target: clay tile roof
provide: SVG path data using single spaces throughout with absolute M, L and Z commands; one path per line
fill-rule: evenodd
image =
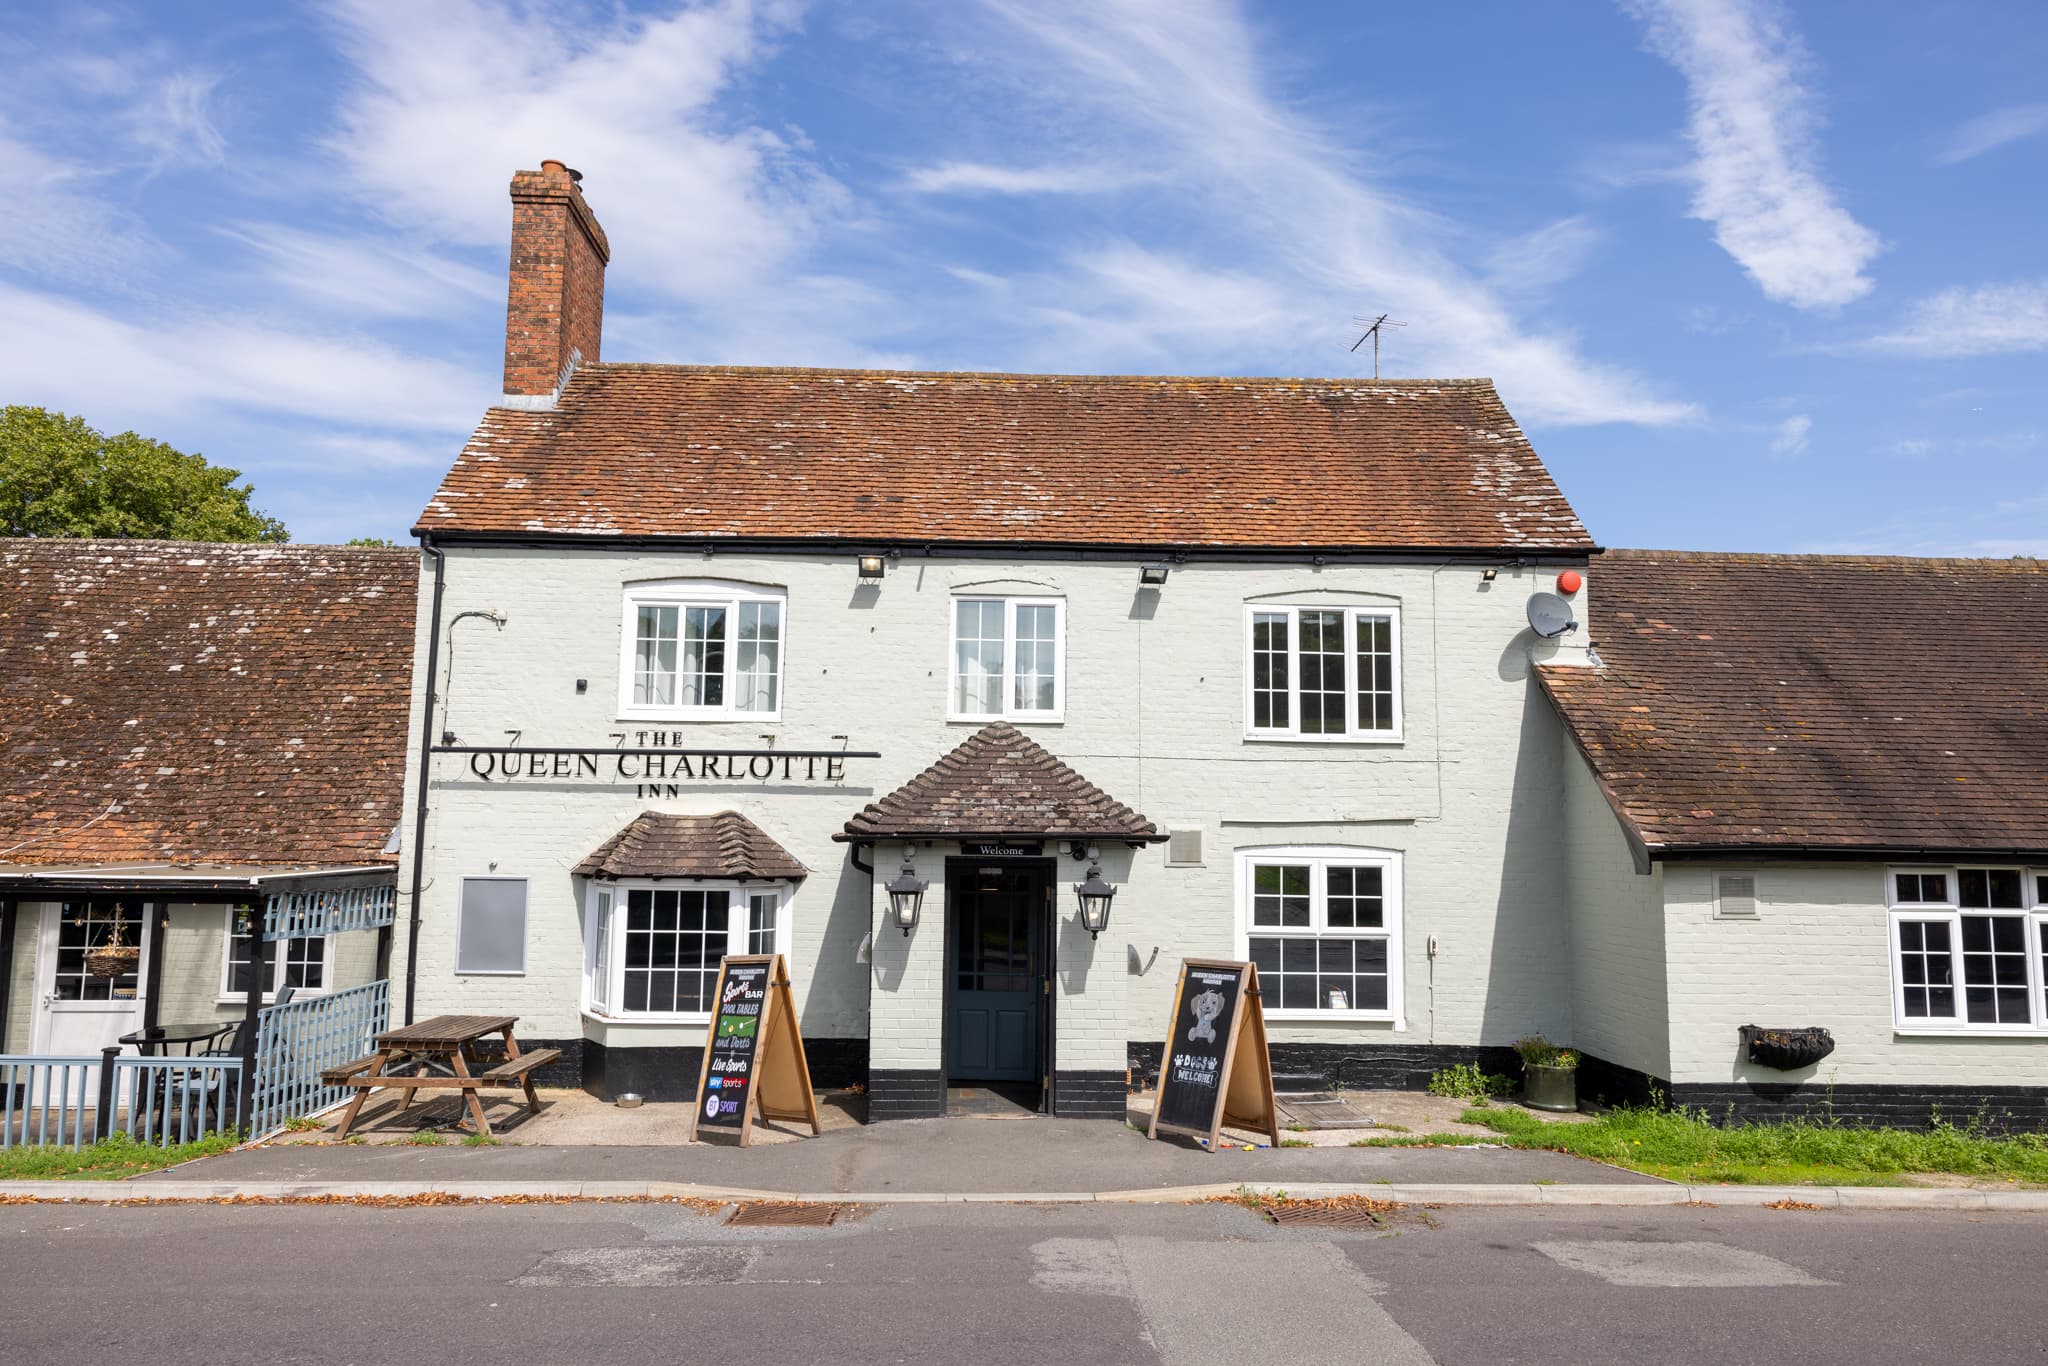
M 833 838 L 844 841 L 883 838 L 1093 839 L 1156 842 L 1166 839 L 1150 821 L 1108 795 L 1007 722 L 989 724 L 896 791 L 865 807 Z
M 0 862 L 23 864 L 360 865 L 396 862 L 384 849 L 400 824 L 419 559 L 414 549 L 34 539 L 0 541 Z
M 573 871 L 577 875 L 609 879 L 634 878 L 801 879 L 808 872 L 800 862 L 746 817 L 732 810 L 708 816 L 646 811 L 589 854 Z
M 552 411 L 490 410 L 419 520 L 422 532 L 589 537 L 633 536 L 990 544 L 1589 551 L 1594 544 L 1489 381 L 1056 376 L 605 364 L 580 367 Z
M 1598 668 L 1541 667 L 1538 676 L 1625 824 L 1649 852 L 1716 849 L 1916 851 L 1987 854 L 2048 852 L 2048 562 L 1611 551 L 1599 561 L 1590 588 L 1593 642 L 1603 663 Z

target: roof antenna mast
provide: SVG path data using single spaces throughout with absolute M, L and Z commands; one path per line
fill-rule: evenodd
M 1369 320 L 1365 317 L 1354 315 L 1354 322 L 1365 327 L 1364 332 L 1349 350 L 1355 353 L 1368 337 L 1373 341 L 1374 377 L 1376 381 L 1380 376 L 1380 341 L 1382 330 L 1388 328 L 1398 328 L 1406 326 L 1405 322 L 1390 319 L 1388 314 L 1383 313 Z

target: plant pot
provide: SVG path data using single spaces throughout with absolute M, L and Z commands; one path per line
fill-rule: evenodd
M 1524 1064 L 1524 1102 L 1529 1108 L 1557 1112 L 1573 1112 L 1577 1111 L 1576 1092 L 1576 1068 Z
M 88 950 L 83 958 L 88 975 L 101 979 L 115 979 L 135 971 L 139 961 L 140 949 L 134 946 L 108 946 Z
M 1821 1027 L 1777 1029 L 1745 1024 L 1739 1031 L 1750 1062 L 1779 1070 L 1795 1070 L 1813 1065 L 1832 1053 L 1836 1045 L 1830 1031 Z

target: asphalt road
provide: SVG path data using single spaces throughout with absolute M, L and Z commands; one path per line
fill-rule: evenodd
M 830 1230 L 741 1230 L 682 1207 L 626 1204 L 379 1209 L 327 1206 L 0 1207 L 0 1262 L 10 1311 L 0 1361 L 540 1363 L 1155 1363 L 1604 1363 L 2039 1362 L 2048 1357 L 2048 1300 L 2040 1291 L 2041 1216 L 1718 1210 L 1456 1209 L 1402 1212 L 1390 1228 L 1358 1232 L 1276 1228 L 1239 1207 L 901 1206 L 869 1210 Z

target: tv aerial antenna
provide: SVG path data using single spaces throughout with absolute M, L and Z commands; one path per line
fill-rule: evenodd
M 1391 320 L 1388 314 L 1383 313 L 1371 319 L 1355 314 L 1354 322 L 1364 327 L 1364 332 L 1349 350 L 1355 353 L 1369 337 L 1373 343 L 1374 379 L 1380 378 L 1380 340 L 1383 329 L 1406 327 L 1406 322 Z

